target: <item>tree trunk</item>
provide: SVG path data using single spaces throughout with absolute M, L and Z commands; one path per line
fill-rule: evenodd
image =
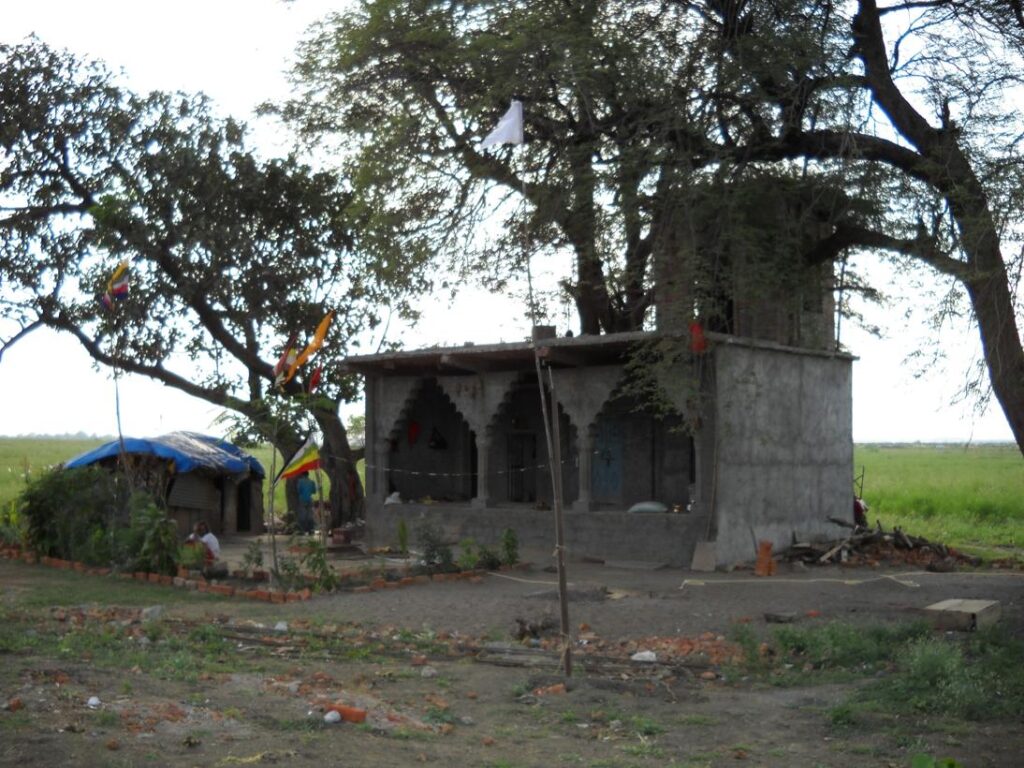
M 954 275 L 965 284 L 978 323 L 984 355 L 993 391 L 1003 410 L 1020 451 L 1024 456 L 1024 354 L 999 236 L 988 195 L 968 154 L 962 146 L 955 126 L 945 118 L 941 127 L 932 126 L 901 92 L 892 78 L 879 9 L 875 0 L 861 0 L 852 25 L 857 52 L 864 65 L 865 77 L 873 99 L 886 114 L 897 131 L 914 146 L 924 162 L 914 170 L 914 175 L 932 186 L 947 202 L 958 229 L 967 272 Z
M 356 468 L 356 459 L 349 444 L 345 427 L 336 411 L 322 408 L 314 408 L 313 414 L 324 437 L 324 443 L 321 453 L 321 463 L 331 482 L 330 498 L 331 520 L 331 528 L 352 522 L 364 515 L 364 494 L 363 487 Z
M 1020 451 L 1024 456 L 1024 355 L 1014 315 L 1014 309 L 1007 285 L 1005 269 L 999 273 L 985 278 L 966 286 L 978 323 L 986 362 L 993 391 L 1002 408 Z

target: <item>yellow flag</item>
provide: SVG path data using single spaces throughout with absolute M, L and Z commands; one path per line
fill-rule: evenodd
M 334 310 L 330 310 L 317 327 L 313 339 L 291 364 L 289 368 L 288 373 L 283 383 L 287 384 L 294 376 L 300 367 L 314 354 L 321 348 L 334 316 Z

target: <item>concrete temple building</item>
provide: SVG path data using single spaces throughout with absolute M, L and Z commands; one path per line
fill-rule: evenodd
M 533 349 L 554 378 L 560 428 L 566 543 L 570 557 L 591 556 L 623 560 L 652 560 L 688 567 L 697 542 L 711 541 L 717 565 L 753 560 L 758 540 L 771 540 L 777 549 L 800 540 L 835 533 L 828 516 L 848 518 L 852 507 L 852 460 L 851 356 L 835 352 L 831 332 L 817 334 L 815 343 L 787 344 L 801 324 L 772 323 L 769 339 L 740 334 L 752 324 L 744 320 L 730 333 L 703 331 L 705 346 L 681 368 L 678 388 L 671 372 L 660 374 L 663 391 L 693 419 L 663 418 L 621 391 L 629 361 L 641 346 L 667 337 L 651 331 L 556 339 L 552 330 L 535 329 L 533 341 L 427 349 L 348 358 L 348 369 L 366 376 L 367 537 L 373 545 L 395 544 L 402 519 L 413 534 L 422 521 L 432 522 L 453 542 L 469 536 L 479 544 L 496 545 L 504 527 L 514 528 L 523 547 L 553 546 L 552 490 Z

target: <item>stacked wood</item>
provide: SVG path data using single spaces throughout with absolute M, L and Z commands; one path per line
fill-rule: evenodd
M 889 531 L 885 531 L 878 520 L 874 528 L 858 526 L 837 518 L 828 518 L 832 522 L 849 530 L 843 538 L 822 542 L 799 542 L 795 540 L 783 557 L 790 562 L 801 562 L 808 565 L 831 564 L 866 565 L 878 565 L 882 563 L 912 565 L 937 570 L 950 570 L 961 564 L 978 565 L 980 559 L 959 552 L 944 544 L 906 533 L 898 526 Z

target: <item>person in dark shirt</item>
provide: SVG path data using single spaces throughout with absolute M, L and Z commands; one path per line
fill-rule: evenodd
M 300 476 L 297 483 L 297 490 L 299 503 L 298 518 L 298 527 L 300 532 L 306 534 L 312 534 L 316 528 L 313 515 L 313 502 L 316 491 L 316 484 L 309 477 L 309 472 L 303 472 Z

